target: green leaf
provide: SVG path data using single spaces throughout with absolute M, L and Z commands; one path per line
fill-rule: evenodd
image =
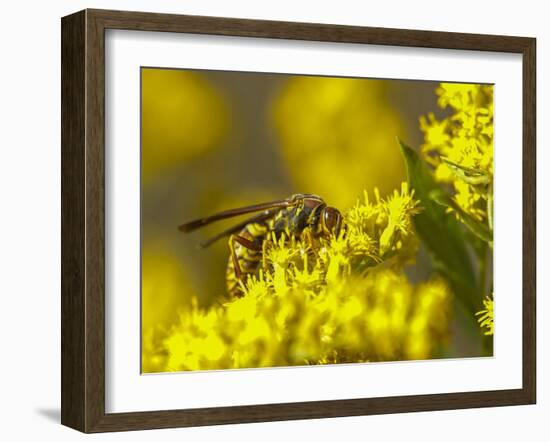
M 431 191 L 430 195 L 434 201 L 443 206 L 450 208 L 456 212 L 463 223 L 468 229 L 478 237 L 487 243 L 492 244 L 493 236 L 491 231 L 487 225 L 476 219 L 466 212 L 446 193 L 441 189 Z
M 422 212 L 414 217 L 415 228 L 430 253 L 435 268 L 443 274 L 450 282 L 455 293 L 472 315 L 478 310 L 480 300 L 479 288 L 472 263 L 472 255 L 468 248 L 466 239 L 460 225 L 453 215 L 449 214 L 442 203 L 448 203 L 450 198 L 434 179 L 426 164 L 422 161 L 414 150 L 399 140 L 401 150 L 406 162 L 409 184 L 413 189 L 423 208 Z

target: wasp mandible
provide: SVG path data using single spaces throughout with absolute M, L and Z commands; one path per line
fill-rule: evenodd
M 339 210 L 333 207 L 327 206 L 321 197 L 311 194 L 296 194 L 286 199 L 279 200 L 223 211 L 210 216 L 185 223 L 178 227 L 181 232 L 188 233 L 217 221 L 255 212 L 259 213 L 201 243 L 201 247 L 207 247 L 216 241 L 229 235 L 229 248 L 230 252 L 226 274 L 227 291 L 230 296 L 237 297 L 242 295 L 239 281 L 245 282 L 247 276 L 257 274 L 262 258 L 262 252 L 264 248 L 264 242 L 274 236 L 277 240 L 284 234 L 299 238 L 306 229 L 313 238 L 325 238 L 332 234 L 338 235 L 342 227 L 343 218 Z

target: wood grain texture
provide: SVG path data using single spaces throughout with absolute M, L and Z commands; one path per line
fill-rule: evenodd
M 531 403 L 536 403 L 536 39 L 531 39 L 523 52 L 523 325 L 523 388 Z
M 314 418 L 527 404 L 534 403 L 536 395 L 535 312 L 536 250 L 535 59 L 535 40 L 531 38 L 297 23 L 98 10 L 85 10 L 62 19 L 62 423 L 84 432 L 114 431 Z M 523 385 L 522 389 L 343 400 L 111 414 L 105 414 L 105 212 L 105 60 L 104 35 L 106 29 L 120 29 L 334 42 L 521 53 L 523 57 L 523 322 Z
M 85 293 L 85 195 L 84 191 L 85 161 L 84 155 L 85 143 L 85 64 L 83 48 L 85 37 L 85 12 L 80 12 L 63 19 L 62 32 L 62 80 L 61 98 L 62 106 L 62 124 L 61 139 L 62 145 L 61 168 L 61 229 L 62 235 L 61 262 L 61 318 L 62 322 L 61 345 L 62 402 L 61 413 L 61 423 L 79 429 L 85 429 L 85 406 L 86 402 L 84 377 L 85 369 Z
M 86 10 L 86 43 L 85 47 L 86 61 L 86 102 L 87 106 L 86 119 L 86 187 L 85 191 L 86 199 L 86 319 L 87 323 L 86 332 L 86 385 L 87 391 L 86 414 L 86 431 L 90 431 L 98 425 L 105 413 L 105 237 L 105 84 L 105 69 L 104 28 L 101 21 L 93 18 L 93 14 Z
M 512 52 L 521 53 L 530 38 L 493 35 L 457 33 L 400 29 L 291 22 L 180 15 L 122 11 L 94 10 L 87 10 L 98 20 L 102 21 L 106 29 L 121 29 L 166 32 L 183 32 L 187 33 L 300 40 L 416 47 L 486 51 Z

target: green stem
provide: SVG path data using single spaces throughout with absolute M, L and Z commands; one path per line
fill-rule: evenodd
M 480 249 L 478 254 L 480 262 L 479 271 L 479 280 L 480 292 L 482 297 L 487 295 L 487 289 L 486 285 L 487 281 L 488 254 L 488 247 L 486 243 L 482 243 L 484 245 Z

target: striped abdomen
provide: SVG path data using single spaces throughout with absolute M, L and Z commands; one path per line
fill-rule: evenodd
M 235 242 L 234 247 L 241 273 L 241 280 L 245 283 L 249 276 L 256 275 L 260 266 L 262 258 L 262 246 L 269 229 L 269 226 L 265 223 L 256 223 L 248 225 L 241 230 L 238 235 L 251 241 L 258 246 L 259 250 L 251 250 Z M 232 257 L 230 253 L 226 273 L 226 281 L 227 291 L 230 297 L 240 297 L 243 293 L 235 269 Z M 233 240 L 230 237 L 230 242 Z M 230 248 L 233 245 L 229 244 Z

